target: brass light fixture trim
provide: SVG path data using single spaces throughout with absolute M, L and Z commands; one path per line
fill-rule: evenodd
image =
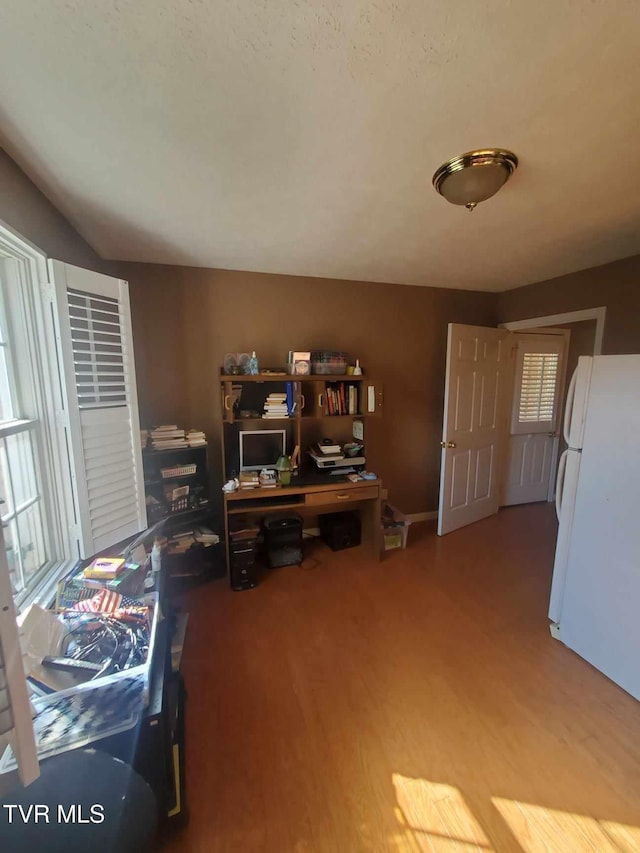
M 501 188 L 518 166 L 518 157 L 508 150 L 493 148 L 467 152 L 451 159 L 438 168 L 433 177 L 433 184 L 437 192 L 453 204 L 464 205 L 470 212 L 481 202 L 491 197 Z

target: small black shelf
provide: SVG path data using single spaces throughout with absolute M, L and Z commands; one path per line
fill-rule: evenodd
M 161 449 L 146 448 L 143 452 L 144 482 L 146 497 L 151 500 L 147 506 L 147 513 L 150 522 L 195 516 L 208 510 L 210 501 L 207 456 L 207 444 L 196 447 L 184 447 Z M 189 493 L 169 501 L 170 491 L 184 485 Z M 162 470 L 188 468 L 169 477 L 162 477 Z M 175 511 L 171 512 L 172 506 Z
M 205 444 L 192 447 L 191 446 L 170 448 L 160 449 L 149 446 L 142 449 L 142 454 L 151 456 L 165 454 L 182 453 L 188 451 L 194 452 L 195 451 L 206 450 L 209 445 Z
M 195 507 L 173 513 L 167 512 L 163 514 L 158 514 L 157 518 L 153 512 L 149 512 L 149 516 L 152 523 L 154 523 L 161 520 L 168 521 L 178 518 L 184 518 L 188 516 L 200 514 L 204 513 L 209 509 L 210 503 L 208 500 L 207 502 Z

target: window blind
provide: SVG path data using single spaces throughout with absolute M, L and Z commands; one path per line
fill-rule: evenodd
M 518 422 L 524 423 L 550 422 L 554 416 L 554 411 L 559 361 L 559 353 L 527 353 L 523 355 L 522 375 L 518 415 Z

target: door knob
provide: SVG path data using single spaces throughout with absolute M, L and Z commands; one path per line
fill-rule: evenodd
M 440 445 L 443 449 L 448 448 L 455 448 L 456 446 L 456 442 L 448 441 L 446 442 L 441 440 Z

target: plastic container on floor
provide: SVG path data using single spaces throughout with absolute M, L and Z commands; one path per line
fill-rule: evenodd
M 388 503 L 383 506 L 382 522 L 384 545 L 384 551 L 406 548 L 409 528 L 412 522 L 406 515 Z

